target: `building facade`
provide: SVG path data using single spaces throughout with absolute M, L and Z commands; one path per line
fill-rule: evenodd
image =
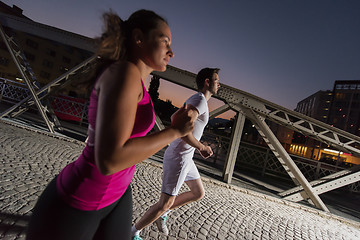
M 333 126 L 344 130 L 355 135 L 360 136 L 360 80 L 347 81 L 340 80 L 342 81 L 335 81 L 333 91 L 333 95 L 332 99 L 327 123 Z
M 296 111 L 343 130 L 355 135 L 360 136 L 360 80 L 339 80 L 334 83 L 333 90 L 319 91 L 299 102 L 295 110 Z M 360 164 L 360 158 L 355 157 L 350 154 L 337 151 L 330 149 L 326 149 L 326 146 L 320 144 L 312 139 L 309 139 L 299 133 L 295 133 L 290 149 L 290 152 L 294 154 L 330 163 L 331 162 L 338 164 L 339 160 L 343 164 L 351 163 L 356 164 Z
M 328 117 L 330 107 L 333 93 L 329 90 L 325 91 L 319 91 L 306 98 L 298 103 L 296 108 L 295 111 L 296 111 L 320 121 L 326 122 Z
M 40 86 L 45 85 L 90 57 L 93 53 L 88 51 L 53 41 L 34 35 L 4 27 L 3 28 L 5 32 L 8 36 L 13 36 L 16 43 L 24 55 L 26 60 L 29 64 L 34 73 L 36 79 Z M 3 78 L 20 82 L 24 82 L 11 56 L 5 43 L 1 37 L 0 40 L 0 77 Z M 30 19 L 22 14 L 22 10 L 16 6 L 11 7 L 0 1 L 0 12 L 29 20 Z M 86 92 L 70 86 L 62 90 L 62 93 L 67 95 L 71 93 L 80 97 L 86 97 Z M 72 34 L 74 33 L 67 32 L 67 34 Z
M 296 111 L 321 121 L 335 127 L 346 131 L 355 135 L 360 136 L 360 80 L 339 80 L 334 83 L 333 90 L 319 91 L 299 102 L 295 110 Z

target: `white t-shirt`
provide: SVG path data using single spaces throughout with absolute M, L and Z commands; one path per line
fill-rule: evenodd
M 204 129 L 208 122 L 209 116 L 209 110 L 207 101 L 203 93 L 199 92 L 190 97 L 185 103 L 191 105 L 197 109 L 199 114 L 197 118 L 194 123 L 193 135 L 197 140 L 201 139 Z M 166 151 L 167 153 L 166 155 L 172 158 L 176 158 L 182 155 L 190 154 L 194 152 L 195 148 L 191 146 L 185 142 L 180 138 L 172 142 Z M 192 154 L 191 157 L 192 159 Z

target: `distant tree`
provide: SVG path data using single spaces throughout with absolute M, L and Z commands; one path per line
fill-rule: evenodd
M 176 112 L 178 108 L 173 105 L 171 100 L 168 99 L 165 101 L 159 99 L 158 104 L 158 114 L 159 116 L 163 121 L 170 122 L 171 116 L 174 112 Z
M 161 100 L 159 97 L 159 92 L 158 92 L 160 84 L 160 79 L 159 77 L 153 76 L 150 82 L 148 92 L 153 102 L 155 111 L 162 121 L 169 122 L 170 122 L 171 115 L 175 112 L 178 108 L 173 105 L 171 100 L 167 99 L 166 101 Z
M 153 76 L 150 82 L 149 88 L 148 91 L 156 110 L 156 108 L 159 98 L 159 92 L 158 92 L 160 84 L 160 78 L 155 76 Z

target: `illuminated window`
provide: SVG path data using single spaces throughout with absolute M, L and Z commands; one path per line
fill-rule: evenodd
M 344 99 L 345 98 L 345 94 L 343 93 L 336 93 L 335 97 L 337 98 L 335 99 Z

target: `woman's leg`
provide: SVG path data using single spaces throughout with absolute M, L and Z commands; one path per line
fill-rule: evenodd
M 94 240 L 108 240 L 131 239 L 132 210 L 132 192 L 130 185 L 123 195 L 116 203 L 114 207 L 101 222 L 98 230 L 95 235 Z
M 58 196 L 56 186 L 56 179 L 55 177 L 46 188 L 38 200 L 33 210 L 33 213 L 28 227 L 26 239 L 30 240 L 55 239 L 79 240 L 82 239 L 87 240 L 92 238 L 98 227 L 100 220 L 99 213 L 96 211 L 82 211 L 69 206 Z

